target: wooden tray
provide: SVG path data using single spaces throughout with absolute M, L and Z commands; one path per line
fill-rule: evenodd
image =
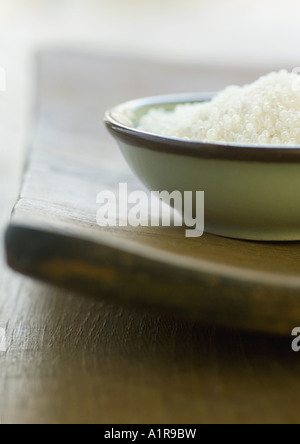
M 89 295 L 146 308 L 151 308 L 198 319 L 203 322 L 251 330 L 257 330 L 281 334 L 290 334 L 293 328 L 300 324 L 300 243 L 260 243 L 239 241 L 208 235 L 198 239 L 186 239 L 181 228 L 99 228 L 96 223 L 97 204 L 96 197 L 99 191 L 108 189 L 117 190 L 119 182 L 128 182 L 130 190 L 141 189 L 141 185 L 129 170 L 121 156 L 115 143 L 106 131 L 101 121 L 106 108 L 132 98 L 149 95 L 200 90 L 216 90 L 234 82 L 242 83 L 253 80 L 262 73 L 258 70 L 248 71 L 229 69 L 219 71 L 216 67 L 180 66 L 116 57 L 77 54 L 63 51 L 47 51 L 38 57 L 38 81 L 34 136 L 29 155 L 22 188 L 6 237 L 8 263 L 15 270 L 29 276 Z

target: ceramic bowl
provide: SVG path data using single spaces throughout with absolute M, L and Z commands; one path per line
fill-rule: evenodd
M 142 131 L 136 128 L 142 115 L 153 107 L 157 107 L 171 110 L 179 103 L 203 102 L 211 99 L 212 94 L 177 95 L 143 98 L 120 105 L 106 112 L 105 121 L 108 129 L 116 139 L 125 158 L 132 169 L 149 190 L 158 191 L 205 191 L 205 231 L 211 233 L 233 238 L 264 241 L 283 241 L 300 240 L 300 147 L 267 146 L 256 146 L 219 143 L 208 143 L 182 140 Z

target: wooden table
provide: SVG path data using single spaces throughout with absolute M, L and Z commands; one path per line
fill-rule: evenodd
M 21 277 L 2 265 L 0 273 L 0 326 L 6 330 L 6 352 L 0 352 L 0 414 L 2 423 L 109 423 L 160 423 L 299 423 L 297 408 L 300 401 L 299 355 L 291 351 L 291 337 L 280 337 L 247 333 L 215 327 L 123 307 L 61 290 Z M 69 106 L 75 107 L 79 99 L 96 119 L 81 127 L 82 119 L 75 122 L 81 143 L 88 143 L 90 131 L 95 131 L 104 108 L 133 97 L 145 95 L 197 89 L 218 89 L 233 81 L 254 80 L 258 72 L 228 71 L 218 72 L 209 67 L 192 67 L 189 85 L 180 83 L 181 68 L 177 67 L 176 74 L 171 82 L 158 83 L 153 81 L 166 67 L 126 59 L 51 52 L 41 55 L 40 61 L 47 72 L 49 100 L 60 101 L 68 97 Z M 57 136 L 64 136 L 68 147 L 68 134 L 75 121 L 69 122 L 66 113 L 57 117 Z M 97 96 L 92 102 L 86 92 L 91 84 L 99 86 Z M 54 78 L 59 79 L 54 89 Z M 49 134 L 50 141 L 56 134 Z

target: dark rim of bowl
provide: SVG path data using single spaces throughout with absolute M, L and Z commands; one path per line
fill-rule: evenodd
M 197 158 L 221 160 L 265 162 L 272 163 L 285 163 L 300 162 L 300 146 L 284 146 L 263 145 L 259 146 L 255 145 L 250 145 L 218 143 L 209 143 L 197 141 L 188 141 L 177 138 L 166 137 L 161 135 L 143 131 L 129 125 L 120 122 L 115 116 L 131 111 L 135 112 L 140 109 L 153 106 L 165 106 L 168 104 L 191 103 L 202 102 L 211 100 L 215 93 L 196 94 L 180 94 L 151 97 L 134 100 L 120 105 L 106 112 L 104 121 L 108 129 L 116 139 L 133 146 L 159 152 Z

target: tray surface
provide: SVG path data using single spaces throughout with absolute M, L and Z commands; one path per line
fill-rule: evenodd
M 127 167 L 115 143 L 101 122 L 105 110 L 117 103 L 142 96 L 201 90 L 217 90 L 232 82 L 243 83 L 254 80 L 262 72 L 241 70 L 215 73 L 212 67 L 182 66 L 116 58 L 50 51 L 38 58 L 38 79 L 35 126 L 22 188 L 7 234 L 7 249 L 8 261 L 12 268 L 26 275 L 87 294 L 141 307 L 148 307 L 198 319 L 203 322 L 252 330 L 257 330 L 283 334 L 288 333 L 300 322 L 300 243 L 260 243 L 239 241 L 206 234 L 200 239 L 186 239 L 182 228 L 121 227 L 101 228 L 96 224 L 96 216 L 99 206 L 96 202 L 97 193 L 103 190 L 117 190 L 120 183 L 128 183 L 129 190 L 142 190 L 142 186 Z

